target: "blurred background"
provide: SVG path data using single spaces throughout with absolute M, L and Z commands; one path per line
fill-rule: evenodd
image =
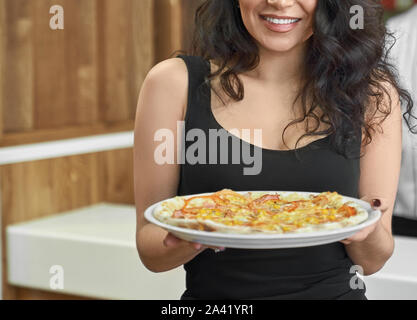
M 387 19 L 396 15 L 404 12 L 408 10 L 413 4 L 413 3 L 417 3 L 417 1 L 415 0 L 380 0 L 383 5 L 385 9 L 385 15 L 386 19 Z
M 1 293 L 2 299 L 77 299 L 100 298 L 117 299 L 178 298 L 184 287 L 183 270 L 177 270 L 163 274 L 151 274 L 141 266 L 134 244 L 135 216 L 133 185 L 133 133 L 136 105 L 142 81 L 153 65 L 171 56 L 175 50 L 188 48 L 195 10 L 203 0 L 0 0 L 0 114 L 1 270 L 2 278 Z M 413 0 L 384 0 L 387 18 L 407 10 L 412 4 Z M 64 10 L 64 29 L 53 30 L 50 26 L 51 8 L 59 4 Z

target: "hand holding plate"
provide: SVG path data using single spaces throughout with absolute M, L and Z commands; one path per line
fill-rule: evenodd
M 223 247 L 219 247 L 203 245 L 199 243 L 195 242 L 191 242 L 180 239 L 171 233 L 168 233 L 166 237 L 164 238 L 163 242 L 166 247 L 175 247 L 179 245 L 181 243 L 188 242 L 189 246 L 190 245 L 196 250 L 202 251 L 208 248 L 213 249 L 216 253 L 219 252 L 223 251 L 226 249 Z
M 375 230 L 379 223 L 380 223 L 381 219 L 380 219 L 373 224 L 359 231 L 350 237 L 341 241 L 343 243 L 346 245 L 351 243 L 354 242 L 359 242 L 363 241 Z M 386 206 L 386 201 L 379 198 L 371 199 L 370 198 L 365 196 L 360 199 L 371 204 L 371 206 L 373 210 L 380 210 L 382 215 L 387 209 Z

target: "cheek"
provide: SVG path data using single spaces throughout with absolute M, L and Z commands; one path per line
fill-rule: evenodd
M 307 28 L 309 32 L 312 32 L 316 8 L 317 8 L 317 0 L 305 0 L 300 2 L 303 8 L 304 12 L 306 12 L 308 15 L 308 19 Z
M 314 28 L 313 28 L 315 16 L 315 12 L 317 7 L 317 0 L 308 0 L 304 1 L 300 1 L 303 6 L 303 10 L 307 13 L 308 17 L 306 23 L 304 27 L 304 32 L 303 41 L 305 41 L 309 39 L 314 33 Z
M 312 20 L 311 20 L 306 28 L 304 32 L 305 33 L 303 39 L 303 41 L 307 41 L 314 33 L 313 28 L 313 24 Z
M 259 12 L 260 8 L 263 4 L 265 0 L 239 0 L 241 16 L 244 24 L 248 30 L 252 30 L 256 27 L 257 19 L 257 12 Z M 233 1 L 231 0 L 225 0 L 228 1 Z
M 318 2 L 318 0 L 299 0 L 299 4 L 303 9 L 306 12 L 310 14 L 314 14 L 314 12 L 317 6 Z

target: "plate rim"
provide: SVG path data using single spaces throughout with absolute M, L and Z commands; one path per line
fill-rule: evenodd
M 145 209 L 144 216 L 146 220 L 162 228 L 182 233 L 185 233 L 190 236 L 194 236 L 210 238 L 225 239 L 239 239 L 249 241 L 263 240 L 298 239 L 313 239 L 317 237 L 328 236 L 334 236 L 341 233 L 359 231 L 377 222 L 381 217 L 381 211 L 372 209 L 371 205 L 367 202 L 360 199 L 347 196 L 340 194 L 343 198 L 357 203 L 368 212 L 368 218 L 364 221 L 356 225 L 337 229 L 302 233 L 287 233 L 265 234 L 261 233 L 249 234 L 225 233 L 214 231 L 207 231 L 191 229 L 170 225 L 162 222 L 155 218 L 153 214 L 155 209 L 163 202 L 175 198 L 175 196 L 161 200 L 157 202 Z M 319 194 L 323 192 L 295 191 L 286 191 L 253 190 L 249 191 L 233 191 L 240 194 L 244 194 L 248 192 L 286 193 L 311 194 Z M 208 195 L 216 192 L 207 192 L 205 193 L 199 193 L 180 196 L 186 198 L 190 197 Z

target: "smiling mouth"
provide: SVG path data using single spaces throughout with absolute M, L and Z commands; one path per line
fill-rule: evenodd
M 296 18 L 274 18 L 265 16 L 261 16 L 261 18 L 269 22 L 279 25 L 286 25 L 290 24 L 295 23 L 301 20 L 302 19 Z

